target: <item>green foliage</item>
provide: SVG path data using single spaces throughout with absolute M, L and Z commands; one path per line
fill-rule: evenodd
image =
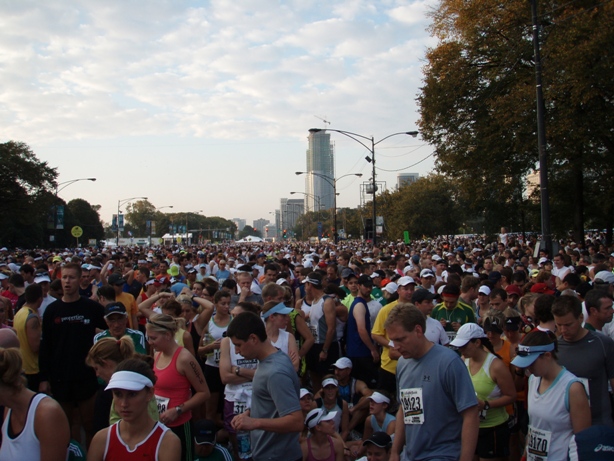
M 45 245 L 45 230 L 49 208 L 54 204 L 54 190 L 57 173 L 55 169 L 48 166 L 47 162 L 40 162 L 26 143 L 12 141 L 0 144 L 0 204 L 0 244 L 4 246 L 13 246 L 33 247 Z
M 248 236 L 253 236 L 262 237 L 261 232 L 253 228 L 252 226 L 246 225 L 239 233 L 239 239 L 241 239 Z
M 423 138 L 435 146 L 438 172 L 456 181 L 458 198 L 470 215 L 482 222 L 486 231 L 493 231 L 504 225 L 513 229 L 525 225 L 540 227 L 535 215 L 535 204 L 523 199 L 526 175 L 537 166 L 536 105 L 530 3 L 525 0 L 509 0 L 503 3 L 496 0 L 442 0 L 433 14 L 432 34 L 439 39 L 438 45 L 428 51 L 423 88 L 418 98 L 421 114 L 420 127 Z M 608 179 L 595 188 L 595 178 L 611 177 L 614 151 L 613 133 L 614 65 L 611 55 L 614 43 L 614 4 L 595 0 L 561 3 L 548 0 L 539 2 L 542 42 L 543 74 L 553 229 L 561 233 L 573 227 L 580 238 L 584 223 L 584 204 L 603 196 L 612 197 Z M 612 219 L 607 206 L 588 208 L 590 219 L 606 223 Z

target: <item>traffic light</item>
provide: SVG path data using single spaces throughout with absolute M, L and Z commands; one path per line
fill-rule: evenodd
M 283 237 L 284 239 L 287 238 L 287 229 L 284 229 L 283 232 Z

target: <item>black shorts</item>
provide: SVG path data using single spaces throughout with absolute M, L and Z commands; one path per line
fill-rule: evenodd
M 97 391 L 99 386 L 96 377 L 92 380 L 85 380 L 64 382 L 54 381 L 50 381 L 52 395 L 55 400 L 66 403 L 86 401 L 94 395 Z
M 497 458 L 509 456 L 510 451 L 509 448 L 510 432 L 507 420 L 505 423 L 497 426 L 486 428 L 480 428 L 479 431 L 478 439 L 475 453 L 481 458 Z
M 379 364 L 373 362 L 372 356 L 367 357 L 351 357 L 352 365 L 352 376 L 356 379 L 363 381 L 371 389 L 375 389 L 378 381 L 378 374 Z
M 326 360 L 322 361 L 319 360 L 319 355 L 323 348 L 323 344 L 315 344 L 311 347 L 306 356 L 307 372 L 313 372 L 321 376 L 332 373 L 331 367 L 333 363 L 335 363 L 340 356 L 339 343 L 334 341 L 329 348 Z
M 219 393 L 223 391 L 224 385 L 221 380 L 219 367 L 209 366 L 211 365 L 204 365 L 204 373 L 207 384 L 210 392 L 215 393 Z
M 387 391 L 393 395 L 396 395 L 397 390 L 397 386 L 396 375 L 380 367 L 379 370 L 379 374 L 378 378 L 377 389 L 381 389 Z
M 183 461 L 194 461 L 194 438 L 192 430 L 192 424 L 191 420 L 189 420 L 179 426 L 169 427 L 170 430 L 179 437 L 181 444 L 182 455 L 180 459 Z

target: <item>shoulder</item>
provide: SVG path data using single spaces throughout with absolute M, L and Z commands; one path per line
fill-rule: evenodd
M 105 330 L 101 332 L 96 334 L 93 341 L 95 343 L 99 341 L 101 339 L 109 336 L 110 335 L 109 330 Z

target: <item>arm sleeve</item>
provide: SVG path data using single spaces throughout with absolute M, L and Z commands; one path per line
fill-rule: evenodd
M 287 374 L 286 370 L 281 370 L 269 379 L 267 384 L 269 393 L 280 416 L 284 416 L 301 410 L 299 397 L 296 391 L 294 383 L 291 377 Z
M 450 362 L 445 371 L 445 376 L 444 380 L 447 392 L 453 400 L 459 413 L 473 406 L 477 405 L 477 399 L 472 381 L 466 366 L 459 357 L 455 357 Z

